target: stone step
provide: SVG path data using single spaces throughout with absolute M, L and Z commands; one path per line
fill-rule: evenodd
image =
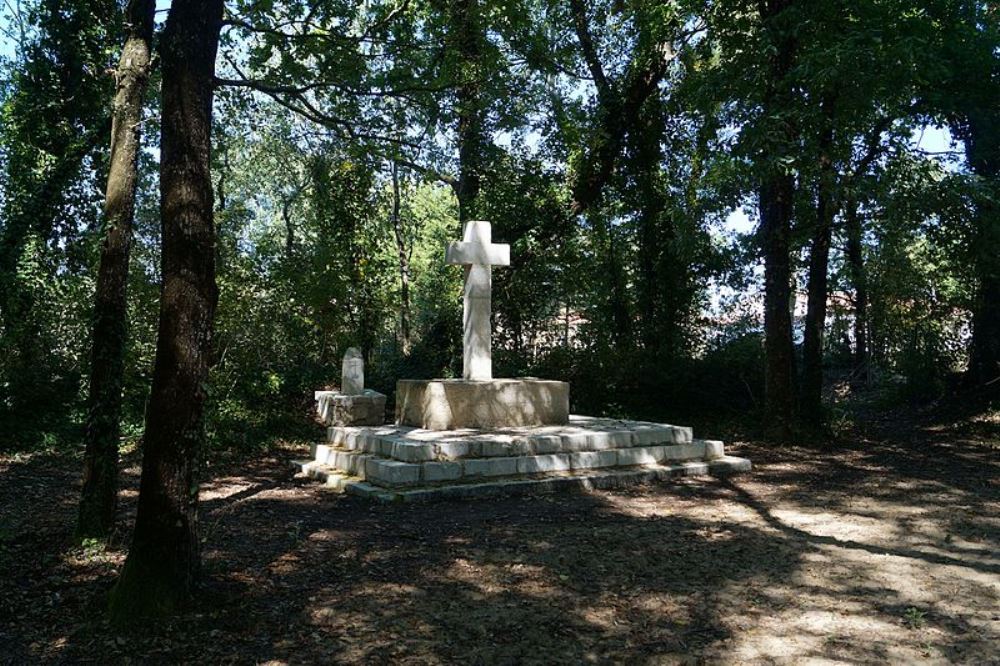
M 654 464 L 624 468 L 545 473 L 527 477 L 511 477 L 434 486 L 398 489 L 381 487 L 371 482 L 345 474 L 329 466 L 313 462 L 301 462 L 293 464 L 298 471 L 318 480 L 331 489 L 384 502 L 485 498 L 500 496 L 579 490 L 612 489 L 688 476 L 721 476 L 751 471 L 750 460 L 729 456 L 724 456 L 713 460 Z
M 321 444 L 315 446 L 313 451 L 315 464 L 338 470 L 346 476 L 355 477 L 384 487 L 397 489 L 420 485 L 561 472 L 580 472 L 595 469 L 693 461 L 711 461 L 725 456 L 723 442 L 706 440 L 695 440 L 689 443 L 651 446 L 631 446 L 604 450 L 515 456 L 413 461 L 399 460 L 397 450 L 392 448 L 393 457 L 368 453 L 363 449 L 350 449 Z
M 685 444 L 694 442 L 691 428 L 663 424 L 572 416 L 569 425 L 482 431 L 471 430 L 441 431 L 423 430 L 405 426 L 357 427 L 330 427 L 327 432 L 327 443 L 337 448 L 390 458 L 409 463 L 462 460 L 468 458 L 498 458 L 615 450 L 633 447 Z

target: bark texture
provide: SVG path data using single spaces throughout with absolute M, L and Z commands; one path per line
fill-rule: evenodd
M 987 195 L 979 204 L 977 211 L 976 243 L 974 249 L 974 257 L 978 286 L 973 309 L 973 336 L 970 353 L 969 375 L 974 384 L 985 388 L 995 395 L 1000 395 L 1000 210 L 995 199 Z M 968 114 L 968 131 L 965 143 L 969 163 L 976 175 L 983 179 L 987 189 L 995 197 L 1000 195 L 1000 116 L 995 109 L 977 109 Z
M 792 335 L 790 235 L 794 209 L 795 179 L 776 159 L 795 152 L 794 130 L 784 120 L 778 129 L 779 139 L 772 144 L 759 191 L 760 215 L 760 236 L 765 266 L 765 410 L 773 427 L 780 431 L 788 428 L 795 417 L 796 398 L 795 383 L 795 359 Z M 788 110 L 792 97 L 786 80 L 793 65 L 796 45 L 790 31 L 776 20 L 792 4 L 791 0 L 760 0 L 759 9 L 768 42 L 774 46 L 770 59 L 768 88 L 765 92 L 764 107 L 765 118 L 779 116 Z
M 761 227 L 760 231 L 765 263 L 765 408 L 768 416 L 779 429 L 788 427 L 795 416 L 795 360 L 792 333 L 790 232 L 794 192 L 794 180 L 791 174 L 770 178 L 759 192 Z
M 127 330 L 127 283 L 136 197 L 143 103 L 150 73 L 152 36 L 154 28 L 155 0 L 131 0 L 126 8 L 126 39 L 115 75 L 117 85 L 113 106 L 111 153 L 104 208 L 105 235 L 101 251 L 96 290 L 87 421 L 84 440 L 85 448 L 83 483 L 76 533 L 77 539 L 94 538 L 105 540 L 113 528 L 117 502 L 118 480 L 118 451 L 122 402 L 122 390 Z
M 403 354 L 409 354 L 411 346 L 410 259 L 410 250 L 407 246 L 401 215 L 401 201 L 400 184 L 398 163 L 393 160 L 391 168 L 393 198 L 391 215 L 396 245 L 400 280 L 400 323 L 401 345 Z
M 856 202 L 849 202 L 846 208 L 846 216 L 845 221 L 847 241 L 847 249 L 846 256 L 849 269 L 850 278 L 854 288 L 854 307 L 855 311 L 854 322 L 855 343 L 854 358 L 854 376 L 867 378 L 869 369 L 868 320 L 868 298 L 867 275 L 863 251 L 863 222 Z
M 203 415 L 211 353 L 213 323 L 217 299 L 212 183 L 210 169 L 213 78 L 224 0 L 173 0 L 162 43 L 163 99 L 161 155 L 162 284 L 158 340 L 152 390 L 146 419 L 143 464 L 135 532 L 126 563 L 111 598 L 111 619 L 120 623 L 143 617 L 160 617 L 171 614 L 191 596 L 199 570 L 199 546 L 197 524 L 197 467 L 203 436 Z
M 835 191 L 836 176 L 830 155 L 833 145 L 832 117 L 826 116 L 831 123 L 824 131 L 820 139 L 819 184 L 817 194 L 816 218 L 810 257 L 808 285 L 808 299 L 803 346 L 803 364 L 800 401 L 802 418 L 808 423 L 819 424 L 824 420 L 822 400 L 823 376 L 823 355 L 828 293 L 828 267 L 834 220 L 838 212 Z

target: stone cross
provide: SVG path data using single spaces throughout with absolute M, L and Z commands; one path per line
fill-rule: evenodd
M 492 243 L 490 222 L 470 221 L 465 224 L 462 242 L 450 242 L 446 254 L 446 263 L 465 266 L 465 277 L 463 303 L 463 376 L 465 380 L 492 380 L 491 342 L 491 298 L 492 284 L 491 269 L 493 265 L 510 266 L 510 245 Z
M 352 347 L 347 350 L 343 359 L 342 370 L 341 393 L 345 395 L 362 395 L 364 392 L 364 360 L 361 352 L 357 347 Z

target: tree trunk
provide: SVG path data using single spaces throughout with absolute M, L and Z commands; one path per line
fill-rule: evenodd
M 118 458 L 124 365 L 127 330 L 127 283 L 136 197 L 143 103 L 149 75 L 156 0 L 130 0 L 126 10 L 127 36 L 116 73 L 117 88 L 114 101 L 110 165 L 104 206 L 105 236 L 101 252 L 95 299 L 95 319 L 92 344 L 88 418 L 86 427 L 83 486 L 75 537 L 106 539 L 113 528 L 118 491 Z
M 670 355 L 675 353 L 676 308 L 679 279 L 683 274 L 683 269 L 676 260 L 674 230 L 670 221 L 665 214 L 667 203 L 664 186 L 660 178 L 662 156 L 661 141 L 665 130 L 661 114 L 660 100 L 654 96 L 646 103 L 643 116 L 632 136 L 636 203 L 638 207 L 638 246 L 637 307 L 641 328 L 639 337 L 645 349 Z
M 868 298 L 867 277 L 863 254 L 863 226 L 857 203 L 852 201 L 846 206 L 847 260 L 851 279 L 855 293 L 854 301 L 855 311 L 854 329 L 855 333 L 855 362 L 854 376 L 864 376 L 867 380 L 869 363 L 868 338 Z
M 409 255 L 400 212 L 401 202 L 398 163 L 393 160 L 392 167 L 392 186 L 393 190 L 392 211 L 392 220 L 397 250 L 400 279 L 400 325 L 402 349 L 404 354 L 409 354 L 411 345 L 410 316 L 410 278 Z
M 765 410 L 779 430 L 788 429 L 795 415 L 795 364 L 790 304 L 792 295 L 791 282 L 790 233 L 794 191 L 794 181 L 792 175 L 781 175 L 770 179 L 763 187 L 760 193 L 761 238 L 765 264 L 765 308 L 764 317 L 766 366 L 765 371 Z
M 826 120 L 831 123 L 823 132 L 820 142 L 820 169 L 816 216 L 816 224 L 810 256 L 807 311 L 803 347 L 803 365 L 801 391 L 801 413 L 806 423 L 821 424 L 824 419 L 822 401 L 823 375 L 823 353 L 828 293 L 828 270 L 833 224 L 837 211 L 834 183 L 835 176 L 830 155 L 833 142 L 832 118 L 828 106 Z
M 605 315 L 609 318 L 611 335 L 610 343 L 623 349 L 630 348 L 633 340 L 632 309 L 629 299 L 627 279 L 621 254 L 620 244 L 616 236 L 617 231 L 598 214 L 593 216 L 592 222 L 595 236 L 595 245 L 598 249 L 597 261 L 603 280 Z
M 763 175 L 759 193 L 760 203 L 760 235 L 765 265 L 765 411 L 777 432 L 787 432 L 795 416 L 795 360 L 792 334 L 790 237 L 794 208 L 795 179 L 781 164 L 779 158 L 792 154 L 797 148 L 793 130 L 784 119 L 780 124 L 779 136 L 767 156 L 770 163 L 762 165 Z M 791 5 L 791 0 L 760 0 L 760 13 L 774 50 L 769 67 L 769 82 L 764 101 L 764 117 L 778 117 L 787 112 L 793 96 L 786 79 L 793 65 L 795 52 L 794 38 L 788 29 L 775 26 L 775 19 Z
M 282 217 L 285 228 L 285 255 L 288 260 L 292 260 L 294 256 L 295 236 L 295 232 L 294 225 L 291 214 L 291 207 L 294 203 L 294 194 L 292 197 L 284 198 L 282 202 Z
M 977 223 L 974 261 L 978 285 L 973 308 L 973 334 L 970 351 L 969 376 L 975 385 L 987 388 L 993 394 L 1000 395 L 1000 211 L 994 200 L 984 196 L 976 211 Z M 1000 118 L 994 110 L 978 109 L 969 114 L 966 150 L 972 171 L 987 183 L 994 195 L 1000 193 Z
M 452 18 L 462 70 L 461 79 L 457 91 L 458 136 L 460 171 L 457 189 L 460 222 L 478 219 L 478 199 L 481 187 L 485 145 L 485 133 L 481 95 L 480 73 L 482 29 L 480 22 L 479 0 L 457 0 Z
M 147 410 L 143 463 L 136 524 L 132 544 L 121 576 L 111 595 L 111 618 L 119 624 L 143 617 L 161 617 L 172 613 L 191 596 L 199 569 L 199 545 L 197 525 L 197 468 L 203 436 L 203 416 L 211 352 L 213 323 L 218 294 L 215 277 L 215 237 L 210 159 L 214 69 L 224 4 L 222 0 L 173 0 L 163 35 L 162 61 L 161 217 L 162 221 L 162 281 L 158 343 L 151 396 Z

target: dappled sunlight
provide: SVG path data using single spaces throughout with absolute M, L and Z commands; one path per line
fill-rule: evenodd
M 829 456 L 794 447 L 780 453 L 744 446 L 761 463 L 753 475 L 729 480 L 703 479 L 601 492 L 420 505 L 381 505 L 327 492 L 293 478 L 281 460 L 232 471 L 204 483 L 200 510 L 206 587 L 202 607 L 150 632 L 150 641 L 114 643 L 114 654 L 165 654 L 217 661 L 235 653 L 277 663 L 311 661 L 456 663 L 539 660 L 578 663 L 681 661 L 693 655 L 710 662 L 971 662 L 997 651 L 1000 598 L 997 538 L 1000 513 L 989 469 L 939 453 L 935 476 L 921 465 L 908 473 L 902 452 L 872 449 Z M 80 611 L 111 586 L 124 560 L 123 533 L 111 550 L 66 547 L 76 491 L 66 466 L 45 467 L 35 460 L 10 469 L 4 480 L 29 482 L 28 491 L 8 498 L 18 530 L 7 548 L 54 549 L 56 560 L 5 578 L 1 604 L 34 623 L 22 660 L 82 660 L 92 645 L 88 632 L 105 632 L 86 623 Z M 134 512 L 136 478 L 127 478 L 121 501 L 125 517 Z M 67 618 L 61 627 L 45 620 L 53 614 Z M 24 528 L 36 516 L 36 532 Z

